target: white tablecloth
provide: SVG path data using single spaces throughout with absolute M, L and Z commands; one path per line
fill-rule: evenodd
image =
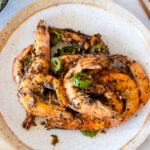
M 4 25 L 15 13 L 21 9 L 34 1 L 35 0 L 9 0 L 7 5 L 6 6 L 0 13 L 0 31 Z M 114 0 L 114 1 L 130 11 L 131 12 L 144 23 L 146 27 L 150 30 L 150 20 L 148 20 L 148 18 L 145 14 L 138 1 L 139 0 Z M 150 150 L 150 135 L 145 142 L 137 149 L 139 150 Z M 12 150 L 7 143 L 0 138 L 0 150 Z

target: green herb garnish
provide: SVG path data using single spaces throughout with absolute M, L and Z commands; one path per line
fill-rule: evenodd
M 93 137 L 97 135 L 98 131 L 99 130 L 87 130 L 89 131 L 80 130 L 80 131 L 84 136 Z

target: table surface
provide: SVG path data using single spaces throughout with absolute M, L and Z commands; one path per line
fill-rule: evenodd
M 0 31 L 2 28 L 13 15 L 21 9 L 36 0 L 9 0 L 6 6 L 0 13 Z M 139 3 L 138 0 L 112 0 L 117 3 L 131 12 L 139 19 L 141 20 L 146 27 L 150 30 L 150 21 L 144 12 Z M 139 150 L 149 150 L 150 148 L 150 135 L 138 149 Z M 0 138 L 0 150 L 12 150 L 9 145 L 4 142 L 6 141 L 2 141 L 4 140 Z

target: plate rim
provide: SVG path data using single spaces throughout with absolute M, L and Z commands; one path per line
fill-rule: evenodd
M 131 13 L 130 12 L 114 2 L 110 0 L 104 0 L 106 1 L 100 0 L 94 0 L 96 1 L 88 0 L 37 0 L 19 11 L 6 23 L 0 32 L 0 52 L 7 43 L 8 40 L 14 31 L 23 23 L 29 18 L 38 12 L 51 7 L 63 4 L 76 4 L 91 5 L 98 8 L 102 8 L 107 10 L 116 15 L 122 19 L 126 22 L 131 25 L 133 25 L 133 28 L 138 32 L 141 37 L 145 42 L 145 44 L 148 48 L 150 53 L 150 46 L 148 42 L 150 43 L 150 33 L 148 30 L 139 19 L 138 19 Z M 18 138 L 11 130 L 8 126 L 6 122 L 1 113 L 0 114 L 0 134 L 5 141 L 14 148 L 17 149 L 30 150 L 32 149 L 20 140 Z M 147 117 L 143 126 L 133 138 L 120 148 L 120 150 L 125 149 L 136 149 L 143 143 L 150 133 L 150 126 L 150 112 L 149 112 Z M 145 137 L 141 139 L 140 138 L 139 134 L 140 135 L 141 134 Z M 4 131 L 3 127 L 5 127 L 6 125 L 6 129 Z M 22 14 L 22 17 L 19 16 Z M 112 6 L 113 4 L 113 7 L 109 7 Z M 5 134 L 7 133 L 8 135 Z

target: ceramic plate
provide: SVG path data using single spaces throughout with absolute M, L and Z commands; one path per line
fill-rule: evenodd
M 21 106 L 17 99 L 17 87 L 12 77 L 12 64 L 15 57 L 28 45 L 34 42 L 33 38 L 34 36 L 32 32 L 36 30 L 36 26 L 40 18 L 44 20 L 50 25 L 61 28 L 71 28 L 75 30 L 79 30 L 84 33 L 91 35 L 97 33 L 101 34 L 111 53 L 127 55 L 129 58 L 137 60 L 143 67 L 150 79 L 150 35 L 148 31 L 139 20 L 138 20 L 131 14 L 109 0 L 57 0 L 40 0 L 28 6 L 15 15 L 4 27 L 0 34 L 0 47 L 1 51 L 0 56 L 0 110 L 1 114 L 0 125 L 1 135 L 14 149 L 25 149 L 46 150 L 50 149 L 59 150 L 65 150 L 69 149 L 74 150 L 94 150 L 103 149 L 107 150 L 126 149 L 134 149 L 138 147 L 150 133 L 150 101 L 123 125 L 119 127 L 109 129 L 106 134 L 99 134 L 94 138 L 89 138 L 82 135 L 79 131 L 63 130 L 58 129 L 46 130 L 40 124 L 40 119 L 36 119 L 37 126 L 32 128 L 28 131 L 24 130 L 21 125 L 25 117 L 25 111 Z M 50 143 L 50 134 L 54 134 L 58 135 L 60 141 L 55 148 Z

